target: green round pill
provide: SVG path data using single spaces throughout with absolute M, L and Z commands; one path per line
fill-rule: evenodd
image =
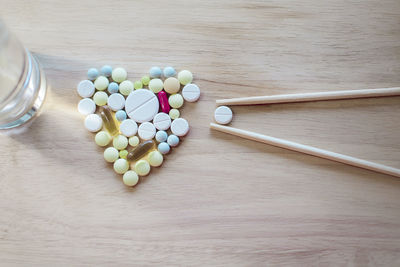
M 130 186 L 134 186 L 138 183 L 139 179 L 138 175 L 134 171 L 130 170 L 126 172 L 125 173 L 123 176 L 123 181 L 125 185 Z
M 184 85 L 191 83 L 193 79 L 193 76 L 191 72 L 187 70 L 183 70 L 178 73 L 178 79 L 181 84 Z
M 104 157 L 107 162 L 114 162 L 118 159 L 119 155 L 118 150 L 113 147 L 107 147 L 109 148 L 105 149 L 104 153 Z
M 119 153 L 119 157 L 125 159 L 127 158 L 128 152 L 127 150 L 121 150 Z
M 102 106 L 106 104 L 107 104 L 108 97 L 107 93 L 106 93 L 102 91 L 99 91 L 95 93 L 93 97 L 93 100 L 97 106 Z
M 134 87 L 133 83 L 131 81 L 127 80 L 123 81 L 119 86 L 119 90 L 121 94 L 126 96 L 130 94 L 133 91 Z
M 177 119 L 175 118 L 179 118 L 180 114 L 179 110 L 177 109 L 172 109 L 169 111 L 169 115 L 172 120 Z
M 116 149 L 121 150 L 125 149 L 126 148 L 128 144 L 128 140 L 127 137 L 126 137 L 122 135 L 119 135 L 115 137 L 113 141 L 113 145 Z
M 163 81 L 160 79 L 152 79 L 149 83 L 149 89 L 154 92 L 152 93 L 157 93 L 161 91 L 163 88 Z
M 96 144 L 100 146 L 105 146 L 109 144 L 111 140 L 111 137 L 109 133 L 105 131 L 101 131 L 96 134 L 95 139 Z
M 115 161 L 113 166 L 116 173 L 117 172 L 119 174 L 124 174 L 127 170 L 128 172 L 129 166 L 128 161 L 124 159 L 119 159 Z
M 163 157 L 161 153 L 157 150 L 153 151 L 148 154 L 148 161 L 150 165 L 156 167 L 160 166 L 163 162 Z
M 136 147 L 139 143 L 139 138 L 136 136 L 132 136 L 134 137 L 130 137 L 129 140 L 129 145 L 133 147 Z
M 137 161 L 134 168 L 136 173 L 141 176 L 146 176 L 150 171 L 150 167 L 149 163 L 145 160 L 141 160 Z
M 120 83 L 127 79 L 127 73 L 125 69 L 120 67 L 117 68 L 115 68 L 112 72 L 112 79 L 116 82 Z
M 171 107 L 176 109 L 181 107 L 182 106 L 184 101 L 182 95 L 178 93 L 177 94 L 173 94 L 169 97 L 168 101 Z
M 137 81 L 135 81 L 134 84 L 134 89 L 139 89 L 143 88 L 143 85 L 141 81 L 139 80 Z
M 97 90 L 102 90 L 100 91 L 107 89 L 109 84 L 109 79 L 104 76 L 99 76 L 95 81 L 94 83 L 95 87 Z
M 148 76 L 143 76 L 141 79 L 142 84 L 144 85 L 148 85 L 150 81 L 150 77 Z

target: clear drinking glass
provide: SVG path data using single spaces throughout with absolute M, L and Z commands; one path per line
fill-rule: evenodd
M 0 130 L 13 128 L 21 125 L 32 119 L 38 112 L 43 103 L 46 94 L 47 84 L 44 74 L 35 58 L 31 55 L 29 51 L 25 49 L 19 41 L 7 28 L 3 21 L 0 18 Z

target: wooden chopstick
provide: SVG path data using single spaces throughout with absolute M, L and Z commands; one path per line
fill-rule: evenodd
M 233 127 L 218 125 L 220 124 L 210 123 L 210 128 L 219 131 L 251 140 L 275 146 L 291 150 L 334 161 L 357 167 L 366 169 L 380 173 L 391 175 L 396 177 L 400 177 L 400 169 L 398 169 L 380 164 L 368 161 L 345 155 L 301 144 L 281 139 L 268 136 L 245 130 L 238 129 Z
M 308 93 L 292 94 L 287 94 L 267 96 L 261 96 L 249 97 L 226 99 L 216 100 L 216 105 L 244 105 L 267 104 L 279 103 L 302 102 L 314 101 L 329 100 L 350 99 L 359 98 L 380 97 L 391 96 L 395 96 L 400 95 L 400 87 L 396 87 L 392 88 L 365 89 L 357 90 L 349 90 L 341 91 L 321 92 Z

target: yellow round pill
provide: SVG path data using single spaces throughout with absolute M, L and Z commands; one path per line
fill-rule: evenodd
M 133 147 L 137 146 L 139 143 L 139 138 L 136 136 L 132 136 L 134 137 L 130 137 L 129 140 L 129 145 Z
M 177 94 L 173 94 L 169 97 L 168 101 L 171 107 L 176 109 L 180 108 L 183 104 L 184 101 L 182 95 L 178 93 Z
M 105 106 L 103 105 L 107 104 L 108 97 L 107 93 L 106 93 L 102 91 L 99 91 L 95 93 L 93 97 L 93 100 L 97 106 Z
M 148 155 L 148 161 L 150 165 L 156 167 L 160 166 L 163 162 L 163 157 L 161 153 L 158 151 L 157 150 L 150 152 Z
M 177 119 L 175 118 L 179 118 L 180 114 L 179 110 L 177 109 L 172 109 L 169 111 L 169 115 L 172 120 Z
M 116 82 L 120 83 L 127 79 L 127 73 L 125 69 L 120 67 L 119 67 L 112 70 L 112 79 Z
M 107 89 L 109 84 L 109 79 L 104 76 L 99 76 L 95 81 L 94 83 L 95 87 L 97 90 L 102 90 L 100 91 Z
M 154 79 L 150 80 L 150 81 L 148 86 L 151 91 L 153 91 L 153 93 L 157 93 L 161 91 L 163 88 L 163 83 L 161 79 Z
M 150 167 L 149 163 L 145 160 L 141 160 L 137 161 L 134 168 L 136 173 L 141 176 L 146 176 L 150 171 Z
M 172 94 L 179 92 L 180 88 L 180 84 L 179 80 L 174 77 L 168 77 L 164 82 L 164 89 L 167 93 Z
M 96 144 L 100 146 L 105 146 L 109 144 L 111 140 L 111 137 L 109 133 L 105 131 L 101 131 L 96 134 L 95 139 Z
M 178 73 L 178 79 L 181 84 L 184 85 L 191 83 L 193 79 L 193 76 L 191 72 L 187 70 L 183 70 Z
M 138 183 L 139 179 L 138 175 L 134 171 L 130 170 L 123 175 L 123 181 L 125 185 L 130 186 L 134 186 Z
M 121 150 L 125 149 L 126 148 L 128 144 L 128 140 L 127 137 L 126 137 L 122 135 L 119 135 L 115 137 L 113 141 L 113 145 L 116 149 Z
M 143 88 L 143 85 L 141 81 L 139 80 L 137 81 L 135 81 L 134 84 L 134 89 L 139 89 Z
M 123 174 L 129 169 L 129 165 L 127 160 L 123 159 L 119 159 L 115 161 L 113 166 L 116 173 L 117 172 L 119 174 Z
M 127 150 L 121 150 L 119 153 L 119 157 L 125 159 L 127 158 L 128 152 Z
M 114 162 L 118 159 L 119 155 L 118 150 L 113 147 L 107 147 L 109 148 L 105 149 L 104 153 L 104 157 L 107 162 Z
M 134 89 L 134 85 L 131 81 L 127 80 L 126 80 L 121 83 L 120 82 L 119 89 L 119 90 L 121 94 L 126 96 L 130 94 L 133 90 Z

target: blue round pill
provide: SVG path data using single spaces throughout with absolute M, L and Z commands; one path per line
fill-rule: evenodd
M 170 66 L 166 67 L 165 67 L 163 71 L 163 73 L 164 77 L 169 78 L 167 77 L 172 77 L 176 75 L 176 72 L 174 68 Z
M 163 154 L 167 154 L 170 150 L 170 146 L 165 142 L 163 142 L 159 144 L 158 147 L 158 151 Z
M 157 67 L 152 67 L 149 72 L 151 78 L 160 78 L 162 73 L 162 72 L 161 68 Z
M 127 119 L 127 115 L 125 111 L 123 110 L 118 110 L 115 115 L 117 120 L 119 121 L 123 121 L 123 120 Z
M 109 82 L 108 88 L 108 92 L 111 94 L 118 93 L 119 89 L 119 85 L 115 82 L 111 82 L 110 84 Z
M 164 131 L 159 131 L 157 132 L 155 137 L 157 141 L 161 143 L 161 142 L 165 142 L 167 140 L 168 134 Z
M 175 135 L 169 135 L 167 139 L 167 143 L 172 147 L 174 147 L 178 145 L 179 143 L 179 138 Z
M 107 77 L 110 77 L 112 73 L 112 67 L 108 65 L 104 65 L 101 69 L 100 71 L 102 74 L 103 75 Z
M 95 68 L 90 68 L 87 73 L 87 76 L 89 80 L 95 80 L 99 75 L 99 73 L 97 69 Z

